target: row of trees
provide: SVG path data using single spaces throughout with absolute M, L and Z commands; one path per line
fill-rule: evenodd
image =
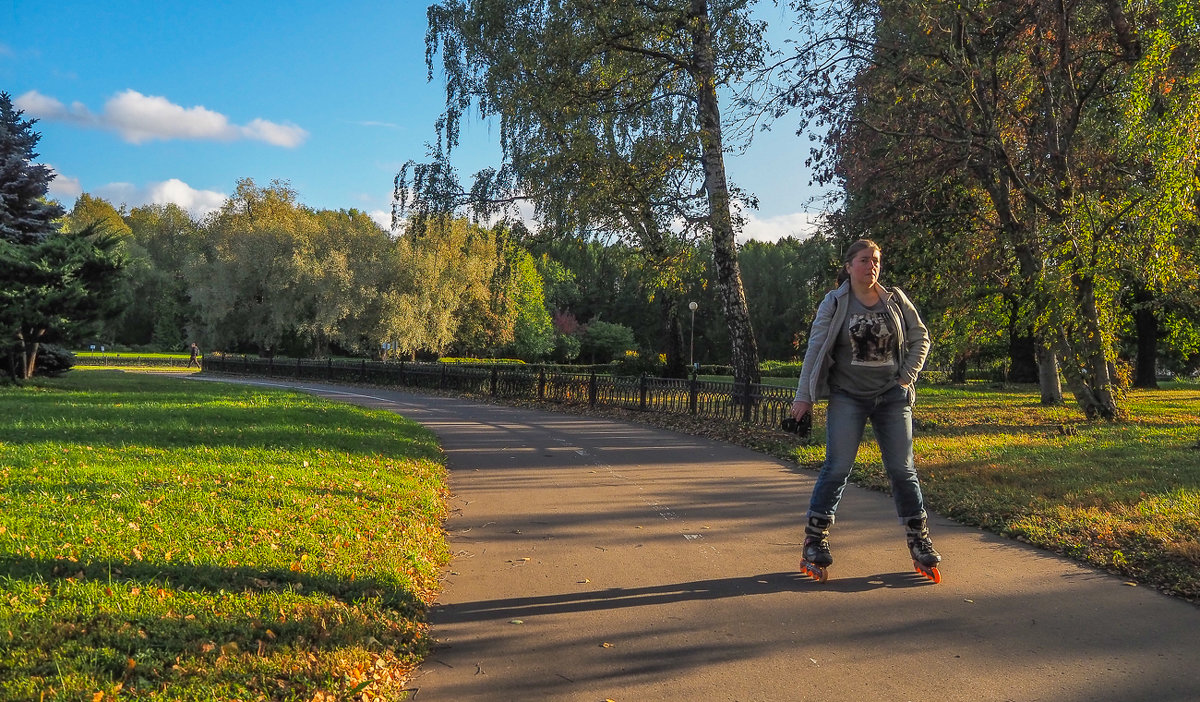
M 1088 417 L 1120 417 L 1117 371 L 1123 330 L 1134 332 L 1139 383 L 1153 384 L 1160 343 L 1194 354 L 1198 335 L 1196 216 L 1200 134 L 1200 30 L 1192 4 L 1174 1 L 1065 3 L 1054 0 L 971 0 L 953 3 L 906 0 L 793 0 L 785 5 L 796 21 L 786 50 L 771 50 L 751 0 L 442 0 L 430 8 L 428 52 L 431 78 L 440 54 L 448 104 L 427 162 L 407 165 L 396 178 L 398 213 L 420 228 L 463 209 L 483 217 L 519 199 L 533 202 L 546 236 L 619 236 L 637 246 L 661 273 L 663 299 L 680 299 L 677 272 L 698 239 L 711 257 L 725 317 L 734 372 L 739 379 L 756 377 L 757 336 L 751 329 L 731 203 L 742 195 L 725 182 L 722 153 L 738 144 L 725 136 L 759 120 L 801 114 L 801 132 L 812 126 L 821 139 L 812 156 L 820 182 L 838 186 L 845 198 L 826 235 L 839 245 L 864 235 L 875 238 L 939 324 L 960 363 L 1002 336 L 1015 378 L 1040 381 L 1045 403 L 1061 402 L 1060 371 Z M 504 162 L 462 183 L 451 163 L 460 123 L 471 108 L 498 121 Z M 679 306 L 663 307 L 663 327 L 670 334 Z M 722 118 L 718 95 L 736 109 Z
M 282 182 L 260 187 L 246 179 L 220 210 L 199 222 L 176 205 L 150 205 L 123 212 L 104 200 L 84 193 L 59 223 L 67 231 L 89 229 L 119 241 L 126 266 L 119 280 L 113 314 L 94 329 L 96 341 L 128 347 L 179 348 L 196 339 L 205 349 L 318 357 L 329 353 L 402 357 L 445 355 L 568 361 L 605 362 L 635 352 L 644 359 L 668 355 L 680 374 L 687 359 L 681 333 L 673 347 L 659 346 L 659 273 L 635 247 L 576 239 L 542 239 L 503 227 L 484 228 L 459 218 L 416 235 L 392 236 L 362 212 L 314 210 L 298 203 L 296 194 Z M 832 250 L 823 240 L 787 241 L 747 246 L 753 306 L 762 311 L 763 346 L 784 359 L 795 355 L 798 331 L 813 308 L 813 297 L 796 296 L 795 291 L 816 285 L 831 265 Z M 696 250 L 687 257 L 697 264 L 682 276 L 681 289 L 699 304 L 699 360 L 726 363 L 724 330 L 711 289 L 713 273 Z
M 34 163 L 39 135 L 5 95 L 0 95 L 2 174 L 0 261 L 0 313 L 12 376 L 31 376 L 42 344 L 51 342 L 159 349 L 183 348 L 193 339 L 209 349 L 312 356 L 333 353 L 380 355 L 452 354 L 602 362 L 637 350 L 642 358 L 668 358 L 666 373 L 682 374 L 685 356 L 681 321 L 673 311 L 673 334 L 661 334 L 662 310 L 677 307 L 680 298 L 699 303 L 688 334 L 699 339 L 697 360 L 726 363 L 726 337 L 712 283 L 718 276 L 703 245 L 677 245 L 674 266 L 664 270 L 661 258 L 629 243 L 535 236 L 523 228 L 482 227 L 454 217 L 393 237 L 362 212 L 317 210 L 304 206 L 284 182 L 262 187 L 244 180 L 219 211 L 198 220 L 176 205 L 151 205 L 127 210 L 85 193 L 68 213 L 45 197 L 53 173 Z M 742 254 L 749 264 L 753 308 L 761 311 L 762 346 L 779 358 L 793 357 L 818 291 L 814 286 L 831 267 L 832 248 L 821 239 L 749 245 Z
M 363 212 L 318 210 L 303 206 L 285 182 L 263 187 L 244 179 L 220 210 L 198 222 L 176 205 L 149 205 L 123 213 L 104 200 L 83 194 L 63 222 L 68 230 L 91 227 L 123 239 L 129 264 L 123 279 L 123 295 L 130 302 L 96 332 L 100 338 L 120 345 L 177 348 L 194 339 L 209 349 L 267 354 L 322 355 L 332 352 L 360 355 L 438 353 L 454 348 L 473 353 L 502 353 L 531 358 L 545 357 L 553 348 L 553 327 L 545 305 L 542 280 L 529 252 L 516 245 L 503 228 L 489 230 L 458 220 L 440 228 L 437 238 L 392 237 Z

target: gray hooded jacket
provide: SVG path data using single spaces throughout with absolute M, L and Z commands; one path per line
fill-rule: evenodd
M 828 395 L 828 372 L 833 360 L 833 348 L 846 317 L 848 307 L 847 298 L 850 293 L 850 282 L 846 281 L 836 289 L 828 293 L 820 304 L 812 326 L 794 401 L 813 402 Z M 900 369 L 897 376 L 898 383 L 909 387 L 910 402 L 915 401 L 913 385 L 928 355 L 931 344 L 927 330 L 913 304 L 898 287 L 889 290 L 877 284 L 875 285 L 897 332 L 897 356 L 900 360 Z

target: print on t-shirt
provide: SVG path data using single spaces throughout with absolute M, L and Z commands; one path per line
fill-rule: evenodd
M 851 364 L 857 366 L 880 367 L 893 365 L 893 334 L 885 320 L 884 313 L 873 312 L 864 314 L 849 314 L 849 334 L 851 346 Z

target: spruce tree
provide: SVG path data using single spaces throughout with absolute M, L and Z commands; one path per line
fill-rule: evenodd
M 55 176 L 49 167 L 31 162 L 39 156 L 34 150 L 41 136 L 32 129 L 37 120 L 22 120 L 23 111 L 15 108 L 9 94 L 0 92 L 0 239 L 16 244 L 29 244 L 39 242 L 57 229 L 53 221 L 65 214 L 62 208 L 46 199 L 49 183 Z

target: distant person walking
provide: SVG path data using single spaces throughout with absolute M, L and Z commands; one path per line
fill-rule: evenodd
M 835 290 L 828 293 L 819 306 L 812 327 L 791 414 L 797 421 L 809 414 L 818 398 L 829 396 L 826 418 L 826 456 L 814 487 L 807 516 L 801 568 L 811 576 L 824 582 L 833 559 L 827 538 L 869 419 L 891 484 L 896 511 L 906 529 L 908 547 L 917 569 L 935 582 L 941 580 L 936 568 L 941 559 L 929 537 L 925 507 L 913 455 L 912 410 L 915 400 L 914 384 L 930 350 L 929 334 L 914 306 L 899 288 L 886 289 L 878 283 L 882 251 L 873 241 L 862 239 L 848 246 Z
M 190 368 L 194 367 L 201 368 L 200 361 L 200 352 L 196 343 L 192 341 L 190 348 L 190 359 L 187 367 Z

